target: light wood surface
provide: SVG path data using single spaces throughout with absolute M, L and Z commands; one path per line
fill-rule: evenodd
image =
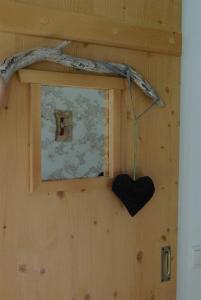
M 97 89 L 121 89 L 119 90 L 125 89 L 127 85 L 126 83 L 126 79 L 115 77 L 108 76 L 81 74 L 77 73 L 75 74 L 71 73 L 51 72 L 25 69 L 18 71 L 21 82 L 26 83 L 35 83 L 43 85 L 65 86 L 74 87 L 92 88 Z
M 166 101 L 166 106 L 163 110 L 155 107 L 139 121 L 138 168 L 138 175 L 148 175 L 153 178 L 156 188 L 156 193 L 149 203 L 132 219 L 110 189 L 90 192 L 83 190 L 76 195 L 65 192 L 44 192 L 28 193 L 30 140 L 29 136 L 30 108 L 30 92 L 27 84 L 22 84 L 15 75 L 8 89 L 10 93 L 8 110 L 0 110 L 0 135 L 1 139 L 0 156 L 0 263 L 0 299 L 5 300 L 47 300 L 94 300 L 112 299 L 127 300 L 176 300 L 176 266 L 177 220 L 178 162 L 180 62 L 180 58 L 171 56 L 79 43 L 75 43 L 68 50 L 71 54 L 97 59 L 129 63 L 138 69 L 157 89 Z M 140 26 L 180 32 L 180 0 L 171 1 L 147 0 L 103 0 L 23 0 L 23 3 L 89 15 L 114 16 L 123 22 L 132 22 Z M 5 33 L 0 33 L 0 55 L 1 59 L 19 51 L 46 45 L 51 47 L 58 44 L 58 40 Z M 172 246 L 172 278 L 170 282 L 160 283 L 160 249 L 167 244 Z M 121 129 L 126 132 L 121 143 L 121 149 L 131 156 L 131 141 L 129 131 L 132 125 L 127 97 L 125 105 L 121 104 L 124 117 Z M 31 67 L 38 70 L 64 72 L 68 71 L 63 67 L 47 63 L 41 63 Z M 149 103 L 138 89 L 134 89 L 137 112 L 142 111 Z M 123 170 L 128 170 L 130 164 L 125 160 Z M 127 118 L 130 125 L 124 125 Z M 17 0 L 9 3 L 21 2 Z M 9 11 L 6 17 L 10 18 Z
M 41 106 L 40 102 L 41 94 L 40 85 L 36 84 L 31 84 L 30 89 L 30 125 L 29 123 L 30 131 L 30 175 L 29 173 L 30 181 L 30 190 L 31 192 L 35 190 L 40 186 L 41 182 L 41 150 L 40 152 L 41 146 L 41 138 L 40 134 L 41 130 Z
M 106 93 L 105 91 L 104 108 L 104 176 L 109 176 L 109 149 L 110 151 L 109 143 L 110 139 L 109 132 L 109 117 L 110 119 L 109 110 L 109 91 L 108 89 Z
M 121 171 L 121 102 L 126 100 L 122 98 L 122 91 L 116 90 L 110 90 L 109 93 L 109 174 L 113 177 L 117 176 Z
M 170 32 L 153 28 L 138 27 L 105 17 L 77 14 L 70 13 L 57 10 L 11 2 L 1 0 L 0 7 L 0 31 L 12 32 L 37 36 L 50 37 L 61 39 L 66 39 L 87 42 L 124 48 L 176 55 L 181 55 L 181 34 L 177 32 Z

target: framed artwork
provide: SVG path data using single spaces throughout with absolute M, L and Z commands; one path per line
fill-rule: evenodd
M 129 122 L 128 106 L 126 100 L 127 83 L 125 79 L 115 77 L 68 73 L 51 72 L 31 70 L 20 70 L 19 74 L 21 82 L 30 84 L 30 187 L 29 185 L 30 192 L 41 191 L 67 191 L 72 192 L 83 191 L 87 191 L 99 188 L 110 188 L 113 178 L 129 165 L 129 158 L 122 147 L 125 134 L 129 134 L 129 127 L 127 122 Z

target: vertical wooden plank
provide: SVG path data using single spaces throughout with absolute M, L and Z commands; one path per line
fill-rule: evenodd
M 105 92 L 104 107 L 104 176 L 109 176 L 109 91 L 107 91 Z
M 40 85 L 36 84 L 32 84 L 30 85 L 31 95 L 31 103 L 30 108 L 31 106 L 30 117 L 30 191 L 32 192 L 40 185 L 41 179 L 41 136 L 40 131 L 41 117 L 40 112 L 41 114 L 41 103 L 40 101 L 41 97 L 40 92 L 41 94 Z
M 120 154 L 121 148 L 120 149 L 121 142 L 120 134 L 121 128 L 121 120 L 120 116 L 121 100 L 122 100 L 121 95 L 122 92 L 119 90 L 109 90 L 109 174 L 112 178 L 113 177 L 119 174 L 121 169 L 121 152 Z

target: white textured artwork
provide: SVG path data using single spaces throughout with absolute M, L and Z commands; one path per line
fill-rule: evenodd
M 107 92 L 101 90 L 63 87 L 43 86 L 41 88 L 41 158 L 42 180 L 53 180 L 79 178 L 90 177 L 96 177 L 103 173 L 104 165 L 104 114 L 105 110 L 104 106 Z M 56 124 L 55 111 L 72 112 L 72 139 L 67 141 L 56 141 Z

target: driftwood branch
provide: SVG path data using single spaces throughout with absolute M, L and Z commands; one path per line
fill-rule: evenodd
M 5 88 L 12 76 L 15 72 L 28 66 L 40 61 L 48 61 L 60 64 L 69 67 L 89 72 L 101 73 L 106 74 L 115 74 L 119 76 L 128 78 L 131 83 L 135 83 L 142 91 L 146 95 L 155 103 L 159 106 L 163 107 L 164 103 L 156 91 L 148 81 L 144 79 L 142 75 L 138 72 L 131 66 L 126 64 L 122 64 L 110 62 L 98 61 L 82 58 L 74 57 L 63 53 L 64 48 L 68 46 L 70 42 L 65 41 L 55 48 L 46 48 L 34 49 L 23 52 L 7 58 L 0 62 L 0 106 L 5 100 Z

